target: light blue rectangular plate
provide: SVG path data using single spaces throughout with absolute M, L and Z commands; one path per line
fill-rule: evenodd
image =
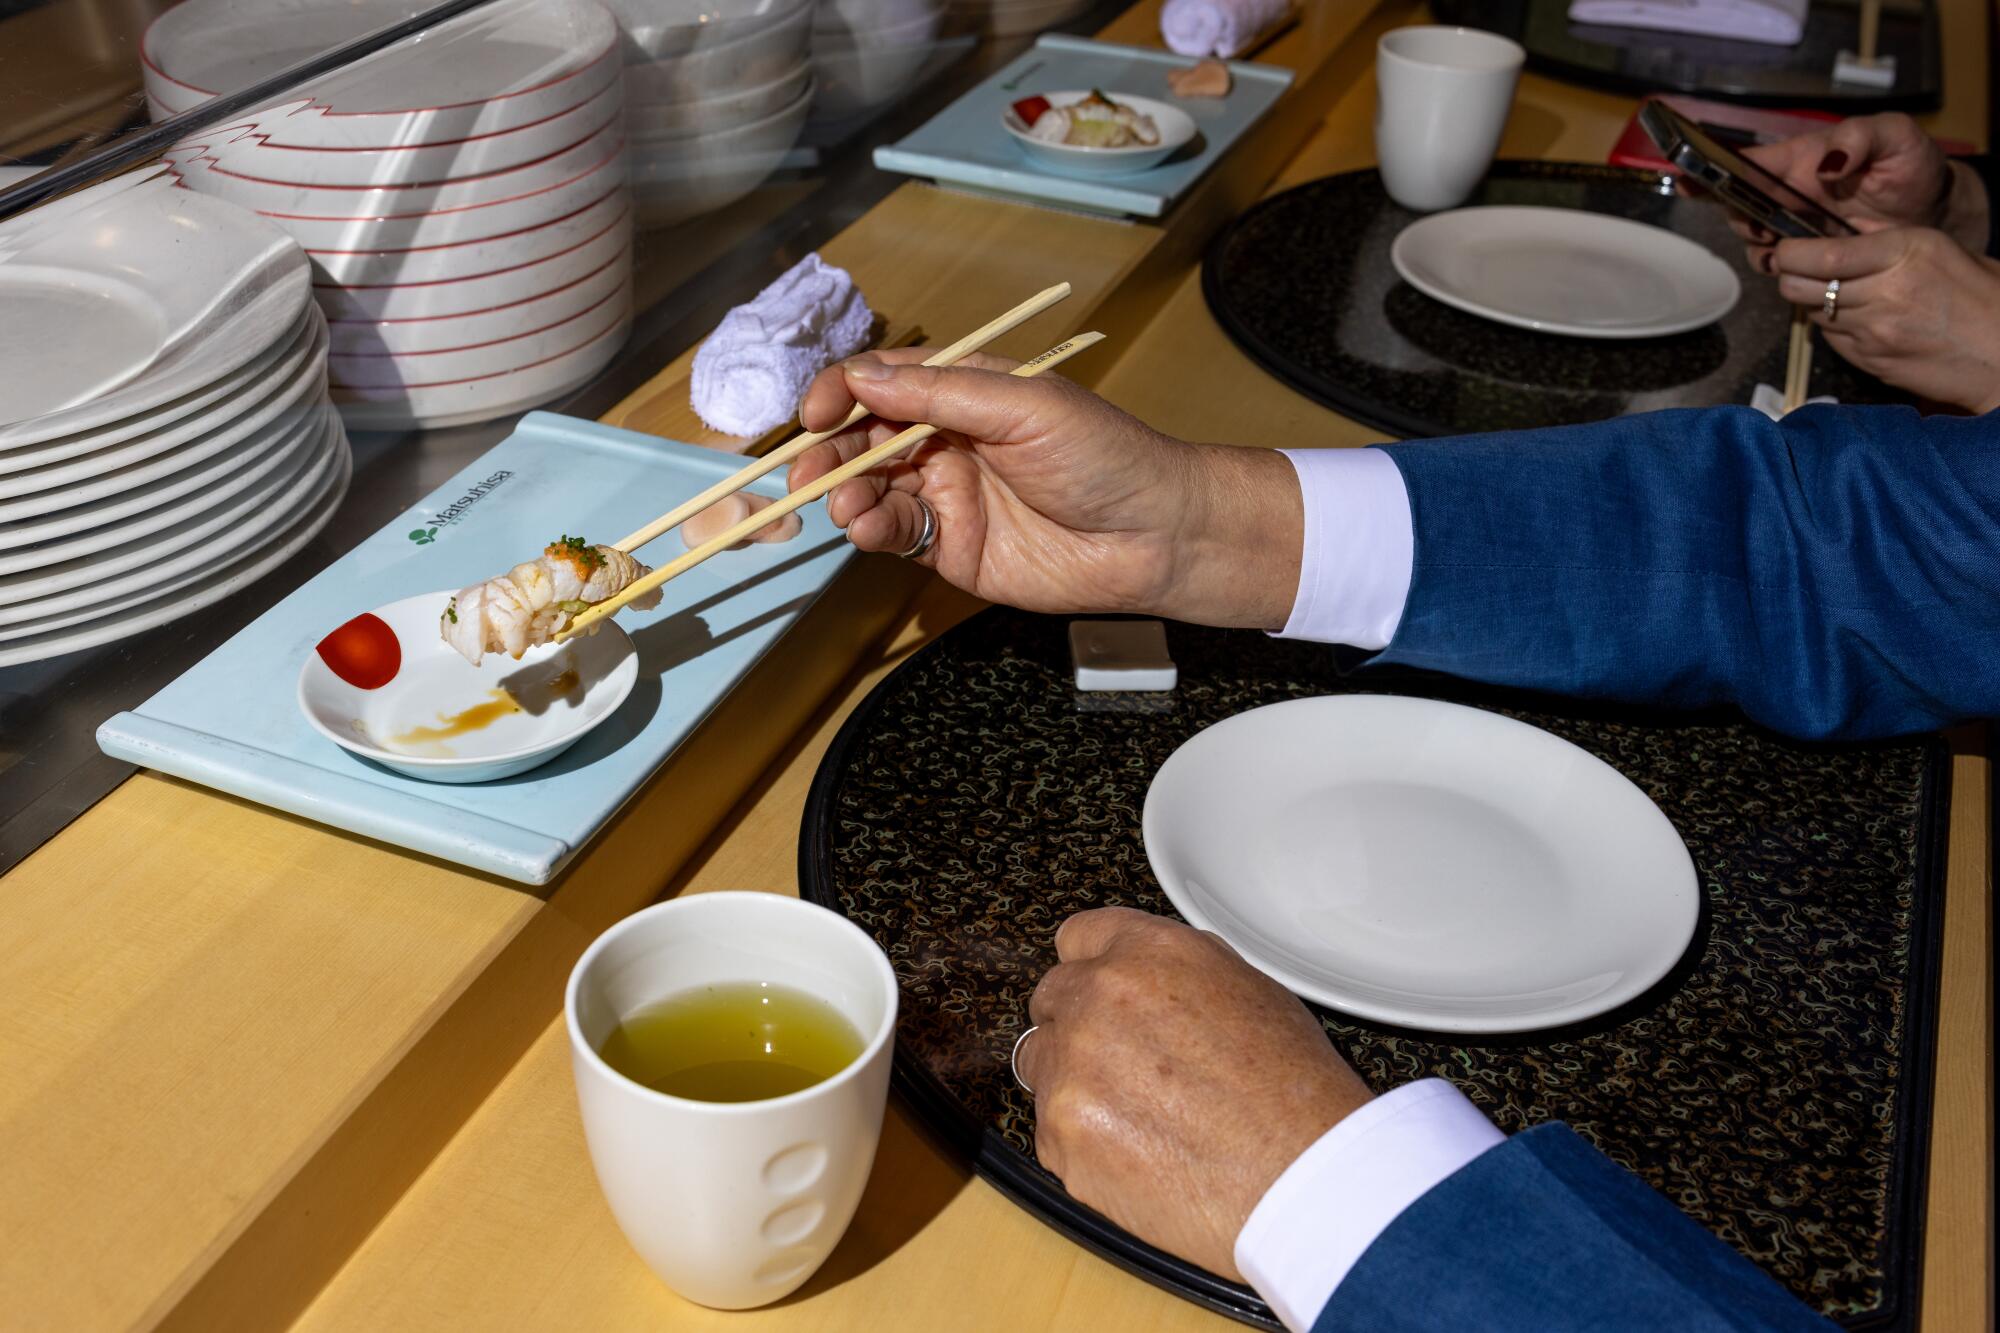
M 878 167 L 1002 197 L 1120 216 L 1159 217 L 1265 114 L 1294 79 L 1291 70 L 1232 61 L 1233 88 L 1224 99 L 1174 99 L 1166 84 L 1166 71 L 1196 64 L 1192 57 L 1047 33 L 1034 46 L 898 143 L 876 148 L 873 159 Z M 1171 101 L 1191 114 L 1201 131 L 1196 152 L 1184 152 L 1155 167 L 1128 175 L 1094 178 L 1061 176 L 1038 168 L 1002 126 L 1001 116 L 1011 103 L 1042 91 L 1093 87 Z
M 353 616 L 413 594 L 460 587 L 503 572 L 566 532 L 612 542 L 745 465 L 742 457 L 550 414 L 534 413 L 494 449 L 286 598 L 140 707 L 107 720 L 96 733 L 105 753 L 329 825 L 526 883 L 546 883 L 596 834 L 832 581 L 853 551 L 817 504 L 801 511 L 804 531 L 792 541 L 722 553 L 664 586 L 660 608 L 620 618 L 640 649 L 640 681 L 616 715 L 550 763 L 510 779 L 465 786 L 426 783 L 385 770 L 328 742 L 307 724 L 295 699 L 299 669 L 321 638 Z M 657 565 L 683 547 L 671 533 L 646 554 Z M 781 473 L 752 485 L 758 494 L 783 495 Z

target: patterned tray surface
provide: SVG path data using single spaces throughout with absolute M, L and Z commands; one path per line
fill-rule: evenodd
M 1513 328 L 1448 307 L 1401 281 L 1390 259 L 1391 243 L 1419 216 L 1391 202 L 1373 169 L 1315 180 L 1261 202 L 1224 229 L 1212 244 L 1203 266 L 1204 295 L 1219 323 L 1254 361 L 1311 398 L 1397 435 L 1424 436 L 1569 424 L 1664 408 L 1749 403 L 1756 383 L 1783 385 L 1790 313 L 1767 275 L 1751 273 L 1718 205 L 1661 193 L 1657 173 L 1584 164 L 1501 162 L 1466 206 L 1509 205 L 1580 209 L 1665 227 L 1701 244 L 1735 268 L 1744 291 L 1736 307 L 1716 324 L 1670 337 L 1625 341 L 1583 339 Z M 1820 345 L 1814 358 L 1810 392 L 1850 402 L 1908 401 Z
M 1152 775 L 1177 746 L 1207 724 L 1263 704 L 1357 687 L 1450 697 L 1524 718 L 1601 756 L 1653 797 L 1688 841 L 1705 887 L 1705 926 L 1677 973 L 1623 1011 L 1577 1029 L 1492 1042 L 1370 1028 L 1323 1013 L 1327 1034 L 1378 1090 L 1429 1074 L 1449 1077 L 1509 1132 L 1561 1118 L 1826 1312 L 1860 1325 L 1903 1324 L 1912 1312 L 1926 1121 L 1936 885 L 1931 816 L 1942 771 L 1937 748 L 1924 742 L 1838 749 L 1787 744 L 1731 719 L 1650 719 L 1465 688 L 1436 678 L 1339 677 L 1326 650 L 1250 634 L 1169 626 L 1182 681 L 1166 711 L 1119 710 L 1072 693 L 1064 620 L 994 610 L 955 629 L 888 679 L 851 719 L 825 759 L 807 810 L 800 857 L 805 892 L 863 924 L 888 950 L 902 983 L 898 1083 L 937 1132 L 972 1152 L 981 1171 L 1046 1220 L 1144 1276 L 1253 1323 L 1273 1322 L 1254 1294 L 1171 1260 L 1076 1205 L 1032 1159 L 1033 1104 L 1011 1082 L 1006 1059 L 1059 922 L 1078 909 L 1113 904 L 1171 913 L 1145 858 L 1139 816 Z

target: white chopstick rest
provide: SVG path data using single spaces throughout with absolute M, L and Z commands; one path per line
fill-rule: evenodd
M 1177 667 L 1170 656 L 1163 624 L 1156 620 L 1079 620 L 1071 622 L 1069 634 L 1077 690 L 1091 692 L 1169 692 L 1177 687 Z

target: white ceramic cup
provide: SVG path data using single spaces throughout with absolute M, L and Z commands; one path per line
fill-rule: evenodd
M 572 972 L 566 992 L 566 1017 L 583 1125 L 595 1171 L 620 1227 L 648 1266 L 673 1290 L 697 1303 L 726 1310 L 760 1306 L 795 1291 L 828 1257 L 858 1206 L 879 1140 L 892 1054 L 898 989 L 888 959 L 860 927 L 825 909 L 796 899 L 760 892 L 715 892 L 657 904 L 620 922 L 590 945 Z M 793 1095 L 741 1103 L 698 1102 L 654 1091 L 615 1072 L 597 1052 L 624 1015 L 703 984 L 762 981 L 794 986 L 835 1007 L 863 1037 L 862 1055 L 833 1077 Z
M 1380 171 L 1387 194 L 1406 209 L 1433 211 L 1455 207 L 1472 194 L 1495 156 L 1509 113 L 1525 54 L 1522 47 L 1507 38 L 1474 29 L 1417 25 L 1389 31 L 1378 42 L 1375 140 Z

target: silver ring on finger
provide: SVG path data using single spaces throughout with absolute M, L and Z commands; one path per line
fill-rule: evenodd
M 1830 322 L 1836 317 L 1840 286 L 1840 280 L 1836 278 L 1829 281 L 1823 295 L 1822 316 Z
M 935 542 L 938 530 L 937 516 L 931 505 L 921 496 L 914 496 L 923 514 L 923 526 L 912 547 L 898 554 L 903 558 L 910 559 L 919 558 L 928 552 Z
M 1018 1068 L 1018 1056 L 1026 1040 L 1038 1030 L 1038 1025 L 1031 1025 L 1017 1037 L 1009 1056 L 1010 1071 L 1018 1087 L 1031 1097 L 1035 1096 L 1034 1090 L 1021 1075 Z

